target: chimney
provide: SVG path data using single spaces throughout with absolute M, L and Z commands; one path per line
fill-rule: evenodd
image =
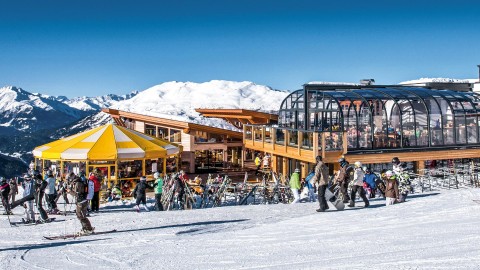
M 374 79 L 361 79 L 360 82 L 361 85 L 365 85 L 366 86 L 370 85 L 374 85 L 375 81 Z

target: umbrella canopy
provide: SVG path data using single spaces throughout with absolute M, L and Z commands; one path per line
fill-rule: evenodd
M 142 133 L 112 124 L 107 124 L 82 133 L 65 138 L 37 147 L 33 151 L 33 155 L 37 158 L 57 160 L 59 159 L 68 160 L 102 160 L 144 158 L 161 158 L 180 153 L 180 146 L 171 143 L 167 141 L 146 135 Z

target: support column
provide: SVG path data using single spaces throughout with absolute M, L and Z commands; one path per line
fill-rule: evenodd
M 282 175 L 285 177 L 287 177 L 288 167 L 288 161 L 287 163 L 288 158 L 284 157 L 282 159 Z
M 245 149 L 242 145 L 241 156 L 241 164 L 240 164 L 243 169 L 244 167 L 244 163 L 246 155 L 245 153 Z
M 300 164 L 300 168 L 301 172 L 300 177 L 305 179 L 308 174 L 308 163 L 301 161 Z
M 415 164 L 416 169 L 416 173 L 422 175 L 424 174 L 425 165 L 425 161 L 416 161 Z
M 272 154 L 271 164 L 271 168 L 272 172 L 276 172 L 275 173 L 278 171 L 277 160 L 277 156 Z

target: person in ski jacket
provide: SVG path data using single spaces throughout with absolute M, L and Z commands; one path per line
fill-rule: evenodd
M 82 228 L 80 234 L 83 235 L 88 235 L 94 233 L 94 229 L 91 225 L 90 221 L 87 217 L 87 206 L 88 202 L 87 198 L 88 194 L 88 188 L 87 183 L 85 179 L 79 176 L 73 179 L 72 190 L 75 195 L 76 203 L 76 215 L 81 224 Z
M 88 192 L 87 193 L 87 199 L 88 203 L 87 204 L 87 212 L 93 211 L 92 210 L 92 206 L 91 208 L 92 202 L 92 200 L 94 196 L 94 182 L 93 177 L 90 177 L 87 179 L 83 176 L 82 180 L 86 183 L 87 183 Z M 92 176 L 93 174 L 89 175 Z M 88 217 L 88 214 L 87 215 Z
M 307 176 L 305 179 L 305 186 L 306 186 L 308 190 L 308 195 L 310 203 L 315 201 L 315 189 L 314 185 L 311 181 L 315 174 L 315 169 L 313 169 Z
M 15 200 L 15 198 L 18 193 L 18 183 L 16 179 L 15 178 L 11 178 L 9 182 L 10 190 L 8 200 L 8 201 L 11 205 Z
M 300 201 L 299 191 L 301 186 L 300 185 L 300 169 L 296 168 L 293 174 L 291 175 L 289 183 L 290 187 L 294 197 L 294 202 L 293 200 L 292 204 L 297 203 Z
M 374 174 L 370 168 L 367 168 L 365 171 L 364 182 L 364 186 L 365 184 L 368 191 L 368 197 L 371 198 L 375 198 L 376 190 L 376 182 L 378 179 L 377 175 Z
M 64 203 L 69 204 L 68 194 L 67 191 L 69 183 L 73 182 L 74 178 L 75 180 L 75 175 L 72 171 L 66 179 L 60 178 L 60 180 L 57 186 L 57 195 L 55 201 L 56 202 L 58 202 L 59 198 L 62 197 L 63 197 L 64 201 Z
M 8 199 L 10 191 L 10 186 L 6 179 L 4 177 L 0 177 L 0 194 L 2 202 L 5 212 L 5 214 L 9 214 L 7 215 L 13 214 L 11 211 L 9 201 L 8 203 Z
M 90 174 L 89 180 L 92 180 L 94 184 L 94 190 L 93 196 L 91 200 L 91 211 L 93 212 L 97 212 L 97 214 L 99 210 L 99 206 L 100 200 L 99 193 L 101 186 L 100 179 L 99 181 L 98 174 L 94 172 Z
M 396 175 L 398 176 L 403 170 L 402 169 L 401 163 L 398 157 L 394 157 L 392 160 L 392 164 L 393 168 L 392 172 Z
M 257 154 L 254 161 L 255 163 L 256 168 L 255 175 L 258 175 L 259 173 L 260 168 L 261 164 L 261 159 L 259 154 Z
M 398 200 L 399 196 L 398 183 L 395 174 L 391 171 L 390 170 L 385 173 L 385 190 L 386 206 L 392 205 Z
M 340 165 L 340 169 L 337 173 L 334 180 L 334 184 L 340 186 L 340 191 L 343 197 L 343 201 L 344 203 L 348 203 L 350 199 L 348 193 L 348 188 L 350 180 L 353 178 L 354 174 L 354 170 L 345 159 L 346 158 L 341 157 L 338 161 Z
M 56 179 L 55 179 L 51 170 L 50 169 L 47 173 L 47 177 L 45 181 L 47 182 L 47 185 L 45 189 L 45 195 L 47 203 L 49 213 L 57 213 L 58 211 L 57 206 L 55 201 L 56 197 Z
M 112 188 L 111 193 L 111 200 L 109 201 L 117 200 L 121 200 L 122 196 L 122 192 L 119 186 L 117 185 L 116 185 Z
M 23 194 L 23 198 L 25 199 L 24 206 L 26 210 L 25 213 L 26 214 L 25 223 L 35 223 L 34 202 L 33 198 L 34 200 L 35 187 L 34 182 L 30 176 L 25 174 L 24 178 L 24 182 L 23 180 L 22 185 L 24 191 Z
M 175 177 L 175 184 L 174 182 L 175 188 L 175 197 L 180 209 L 184 209 L 184 205 L 185 199 L 184 200 L 185 190 L 185 183 L 180 176 L 176 176 L 178 177 Z
M 329 209 L 325 196 L 326 189 L 328 188 L 328 168 L 324 163 L 322 160 L 322 156 L 317 156 L 316 159 L 316 163 L 317 161 L 315 168 L 314 175 L 311 181 L 312 185 L 316 185 L 318 190 L 319 209 L 315 210 L 318 212 L 323 212 Z
M 161 173 L 156 172 L 155 174 L 154 172 L 154 177 L 155 181 L 153 187 L 154 187 L 155 197 L 155 210 L 159 211 L 163 211 L 163 206 L 161 200 L 163 189 L 163 180 L 160 174 Z
M 148 187 L 146 181 L 146 177 L 142 176 L 140 179 L 140 181 L 135 187 L 133 191 L 133 195 L 136 200 L 136 206 L 135 206 L 137 211 L 140 211 L 139 205 L 142 204 L 142 205 L 146 211 L 150 211 L 149 210 L 146 205 L 146 188 Z
M 39 221 L 42 222 L 48 222 L 49 220 L 47 213 L 44 209 L 42 203 L 43 203 L 43 199 L 45 195 L 45 190 L 48 184 L 42 177 L 43 176 L 39 173 L 36 173 L 35 177 L 34 175 L 35 187 L 35 203 L 37 207 L 37 209 L 40 215 Z
M 349 207 L 354 207 L 355 205 L 355 201 L 357 192 L 359 192 L 360 196 L 363 200 L 365 205 L 364 204 L 364 208 L 369 206 L 369 202 L 364 189 L 363 187 L 365 174 L 364 173 L 361 162 L 358 161 L 353 164 L 355 165 L 353 181 L 353 186 L 351 192 Z

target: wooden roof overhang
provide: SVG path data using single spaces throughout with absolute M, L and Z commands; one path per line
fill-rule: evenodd
M 244 124 L 261 124 L 278 123 L 278 115 L 250 110 L 240 109 L 207 109 L 197 108 L 196 111 L 205 117 L 209 117 L 218 118 L 222 119 L 228 122 L 237 128 L 242 129 Z
M 175 120 L 152 116 L 118 110 L 115 109 L 103 108 L 102 111 L 111 115 L 115 122 L 120 125 L 125 126 L 125 124 L 120 117 L 146 122 L 144 123 L 150 124 L 179 129 L 183 130 L 183 132 L 188 134 L 192 131 L 200 131 L 213 133 L 226 135 L 235 138 L 243 138 L 243 133 L 235 131 L 219 128 Z

